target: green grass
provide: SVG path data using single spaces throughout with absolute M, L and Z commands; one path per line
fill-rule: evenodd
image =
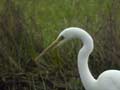
M 40 58 L 37 66 L 33 60 L 36 56 L 54 40 L 55 40 L 58 34 L 65 28 L 74 26 L 75 27 L 81 27 L 87 31 L 91 34 L 95 41 L 95 47 L 94 51 L 90 57 L 90 61 L 89 64 L 91 71 L 96 78 L 102 72 L 107 69 L 111 69 L 115 68 L 118 69 L 120 68 L 119 59 L 120 51 L 120 44 L 119 40 L 120 36 L 120 25 L 119 27 L 120 19 L 119 17 L 120 15 L 119 8 L 120 10 L 120 4 L 119 0 L 78 0 L 28 0 L 1 0 L 0 7 L 0 87 L 6 90 L 84 90 L 79 77 L 77 66 L 77 55 L 79 48 L 80 50 L 81 44 L 78 40 L 74 40 L 65 44 L 58 48 L 49 52 L 41 58 Z

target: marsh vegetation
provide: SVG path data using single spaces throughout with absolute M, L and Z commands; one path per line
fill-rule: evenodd
M 63 29 L 72 26 L 76 27 L 80 27 L 84 29 L 91 34 L 94 39 L 95 47 L 94 52 L 91 54 L 90 59 L 89 66 L 94 77 L 97 78 L 98 75 L 104 71 L 110 69 L 120 69 L 120 10 L 120 0 L 58 0 L 1 0 L 0 7 L 0 90 L 84 90 L 81 83 L 78 72 L 77 67 L 77 54 L 82 44 L 78 40 L 74 40 L 65 44 L 58 48 L 47 53 L 42 57 L 39 60 L 37 64 L 34 62 L 34 58 L 40 54 L 42 50 L 48 46 L 57 36 Z

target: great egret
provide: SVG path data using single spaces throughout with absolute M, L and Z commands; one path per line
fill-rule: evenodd
M 78 68 L 81 80 L 86 90 L 120 90 L 120 71 L 116 70 L 111 70 L 105 71 L 97 78 L 99 79 L 95 79 L 92 75 L 89 69 L 88 64 L 88 60 L 89 56 L 93 50 L 94 46 L 92 37 L 85 31 L 83 29 L 74 27 L 70 27 L 70 28 L 65 29 L 62 31 L 54 42 L 40 54 L 41 55 L 37 57 L 37 59 L 51 48 L 52 48 L 59 44 L 60 43 L 62 43 L 74 38 L 78 38 L 78 39 L 82 40 L 83 44 L 83 46 L 80 50 L 78 54 Z

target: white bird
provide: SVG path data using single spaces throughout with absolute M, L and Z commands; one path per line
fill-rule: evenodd
M 93 77 L 90 71 L 88 64 L 88 60 L 91 53 L 93 51 L 94 45 L 92 37 L 84 30 L 80 28 L 74 27 L 69 27 L 71 28 L 64 29 L 59 35 L 55 41 L 47 48 L 37 57 L 37 59 L 51 48 L 55 47 L 55 46 L 60 44 L 58 43 L 63 43 L 74 38 L 80 39 L 83 43 L 83 47 L 80 50 L 78 54 L 78 69 L 80 76 L 82 82 L 85 89 L 88 90 L 120 90 L 120 71 L 118 70 L 109 70 L 105 71 L 96 79 Z

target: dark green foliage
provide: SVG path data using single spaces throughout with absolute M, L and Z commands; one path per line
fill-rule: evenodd
M 0 90 L 84 90 L 79 77 L 77 66 L 77 54 L 80 48 L 81 48 L 81 44 L 78 40 L 74 40 L 63 45 L 55 50 L 52 50 L 38 60 L 37 65 L 34 61 L 35 57 L 56 38 L 59 33 L 65 28 L 72 26 L 80 27 L 86 30 L 91 34 L 94 39 L 95 43 L 95 47 L 94 51 L 91 55 L 89 65 L 92 73 L 95 78 L 97 78 L 99 74 L 108 69 L 120 69 L 120 63 L 119 61 L 120 57 L 120 24 L 119 26 L 120 20 L 120 1 L 118 0 L 58 0 L 17 0 L 1 0 L 0 7 Z

